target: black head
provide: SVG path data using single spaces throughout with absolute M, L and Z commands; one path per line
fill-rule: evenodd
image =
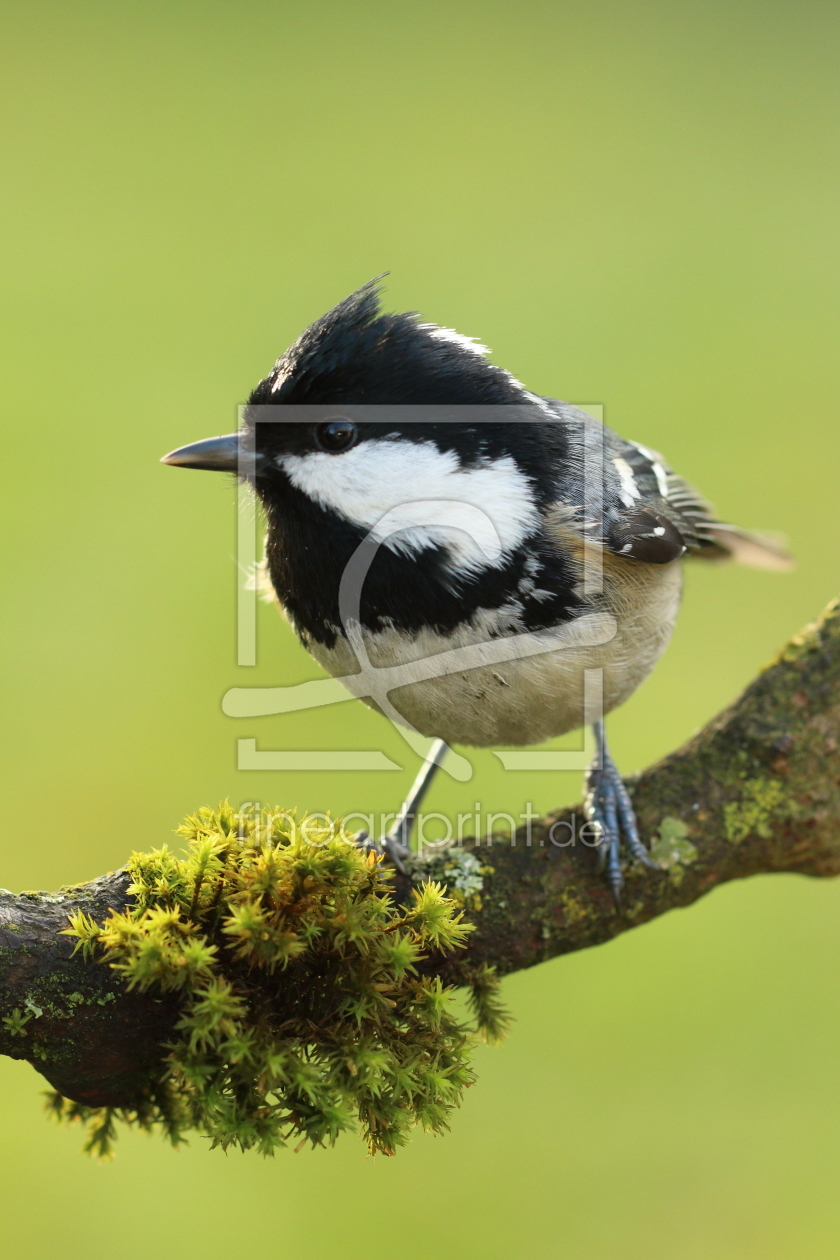
M 166 458 L 170 463 L 243 472 L 253 479 L 268 516 L 267 557 L 274 587 L 304 637 L 329 641 L 337 624 L 336 594 L 343 570 L 358 545 L 386 519 L 393 528 L 365 580 L 362 618 L 372 628 L 388 623 L 411 628 L 428 624 L 448 630 L 480 607 L 500 607 L 521 595 L 524 561 L 531 562 L 540 530 L 540 510 L 550 502 L 565 443 L 563 432 L 538 400 L 507 372 L 489 363 L 484 348 L 453 331 L 421 322 L 416 314 L 382 314 L 377 282 L 371 281 L 311 325 L 281 357 L 248 398 L 243 433 L 182 448 Z M 545 625 L 558 620 L 568 603 L 567 577 L 556 573 L 548 586 L 560 597 L 535 605 L 534 615 Z M 241 451 L 251 451 L 252 464 L 241 463 Z
M 271 372 L 252 391 L 245 413 L 246 444 L 257 452 L 256 489 L 264 501 L 283 491 L 276 470 L 286 454 L 301 455 L 317 451 L 339 454 L 364 441 L 372 459 L 378 443 L 400 439 L 454 454 L 464 468 L 509 455 L 537 484 L 545 469 L 547 448 L 562 442 L 557 426 L 546 422 L 541 402 L 508 372 L 488 362 L 486 347 L 450 329 L 423 322 L 416 313 L 383 313 L 380 304 L 381 286 L 373 279 L 314 322 L 276 362 Z M 422 495 L 420 480 L 411 488 Z

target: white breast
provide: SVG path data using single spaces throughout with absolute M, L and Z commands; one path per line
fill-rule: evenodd
M 591 607 L 609 613 L 615 620 L 615 635 L 606 642 L 560 649 L 475 668 L 395 688 L 389 698 L 402 717 L 425 735 L 473 746 L 533 744 L 580 727 L 584 722 L 584 670 L 603 670 L 604 713 L 621 704 L 643 682 L 666 646 L 674 626 L 681 589 L 681 563 L 660 566 L 605 559 L 603 595 Z M 417 661 L 461 646 L 486 643 L 499 634 L 514 634 L 522 629 L 514 608 L 482 612 L 447 636 L 428 631 L 410 634 L 389 627 L 375 633 L 364 632 L 364 641 L 372 664 L 381 667 Z M 355 673 L 359 667 L 347 642 L 340 639 L 331 650 L 315 644 L 309 650 L 330 674 L 339 676 Z

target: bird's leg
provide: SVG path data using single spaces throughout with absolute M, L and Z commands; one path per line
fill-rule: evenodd
M 620 850 L 622 836 L 633 857 L 652 869 L 659 869 L 642 843 L 639 836 L 636 818 L 628 792 L 608 749 L 603 718 L 593 725 L 596 742 L 596 756 L 585 777 L 586 794 L 584 811 L 588 820 L 597 824 L 601 834 L 599 845 L 599 870 L 605 871 L 617 905 L 620 906 L 624 878 L 621 867 Z
M 422 802 L 441 762 L 448 751 L 448 744 L 439 738 L 433 744 L 405 800 L 389 833 L 378 842 L 372 841 L 365 830 L 356 835 L 356 843 L 379 852 L 384 851 L 401 873 L 406 874 L 404 859 L 410 854 L 410 838 L 414 822 Z

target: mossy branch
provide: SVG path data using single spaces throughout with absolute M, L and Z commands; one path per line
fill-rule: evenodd
M 317 863 L 301 875 L 308 857 L 281 836 L 273 847 L 243 839 L 236 816 L 202 813 L 189 822 L 190 855 L 184 860 L 162 851 L 133 857 L 129 868 L 56 894 L 0 892 L 0 1053 L 31 1061 L 57 1090 L 56 1111 L 94 1120 L 89 1144 L 101 1152 L 109 1144 L 115 1111 L 147 1127 L 158 1122 L 176 1139 L 182 1127 L 198 1127 L 219 1142 L 270 1148 L 289 1135 L 328 1141 L 354 1117 L 374 1147 L 390 1151 L 415 1120 L 437 1129 L 471 1077 L 463 1055 L 469 1034 L 448 1011 L 441 986 L 469 986 L 473 1010 L 490 1040 L 502 1036 L 507 1018 L 498 1001 L 496 977 L 609 939 L 677 906 L 686 906 L 720 883 L 762 872 L 784 871 L 824 877 L 840 873 L 840 602 L 833 603 L 816 623 L 795 637 L 734 704 L 681 749 L 629 783 L 643 835 L 662 870 L 627 869 L 624 909 L 617 914 L 593 850 L 580 840 L 581 809 L 557 812 L 509 835 L 466 840 L 461 848 L 429 850 L 389 886 L 335 835 L 331 873 Z M 306 1031 L 291 979 L 307 966 L 326 977 Z

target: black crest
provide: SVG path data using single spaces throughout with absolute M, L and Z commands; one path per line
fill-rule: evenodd
M 363 404 L 406 405 L 521 404 L 528 399 L 523 389 L 506 371 L 489 363 L 481 353 L 469 348 L 467 340 L 442 336 L 435 325 L 421 323 L 418 313 L 382 313 L 380 302 L 379 277 L 362 286 L 309 326 L 281 357 L 267 377 L 252 391 L 250 404 Z

